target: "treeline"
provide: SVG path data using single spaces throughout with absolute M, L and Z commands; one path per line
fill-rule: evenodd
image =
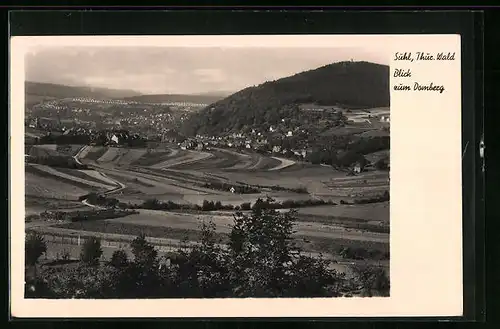
M 38 140 L 38 144 L 56 144 L 60 145 L 65 144 L 71 144 L 86 145 L 90 144 L 92 140 L 92 136 L 89 134 L 73 134 L 63 135 L 50 134 L 42 136 Z
M 390 260 L 390 252 L 386 251 L 382 251 L 375 249 L 369 250 L 365 248 L 357 247 L 342 247 L 339 251 L 339 255 L 345 259 L 358 260 L 363 260 L 367 259 L 376 260 Z
M 383 202 L 390 201 L 390 195 L 389 191 L 385 191 L 382 195 L 370 198 L 357 198 L 353 200 L 354 204 L 366 204 Z
M 281 202 L 276 201 L 270 202 L 265 202 L 259 197 L 253 205 L 249 202 L 245 202 L 239 205 L 223 204 L 219 201 L 212 201 L 204 200 L 201 206 L 194 204 L 179 204 L 171 201 L 163 202 L 156 199 L 149 199 L 143 202 L 142 204 L 130 207 L 134 209 L 167 210 L 205 211 L 228 210 L 246 210 L 257 209 L 263 207 L 267 207 L 270 209 L 285 209 L 327 205 L 336 205 L 336 203 L 319 199 L 297 200 L 285 200 Z
M 240 205 L 224 204 L 220 201 L 212 201 L 204 200 L 202 205 L 176 203 L 170 200 L 164 202 L 154 198 L 145 200 L 142 204 L 135 205 L 119 202 L 119 200 L 94 193 L 90 193 L 79 198 L 80 201 L 84 200 L 93 205 L 110 208 L 133 209 L 144 209 L 155 210 L 174 211 L 178 210 L 187 211 L 211 211 L 224 210 L 228 211 L 233 210 L 245 210 L 258 209 L 264 207 L 271 209 L 292 209 L 317 206 L 330 205 L 338 205 L 331 200 L 315 199 L 295 200 L 289 199 L 281 202 L 274 200 L 272 202 L 264 201 L 259 197 L 254 203 L 248 202 L 241 203 Z M 370 198 L 357 198 L 351 203 L 341 200 L 339 204 L 363 204 L 384 202 L 389 200 L 389 192 L 385 191 L 382 195 Z
M 32 233 L 26 237 L 25 248 L 27 269 L 39 267 L 32 275 L 26 275 L 25 294 L 27 298 L 180 298 L 277 297 L 339 297 L 360 292 L 362 296 L 389 296 L 390 284 L 386 272 L 380 268 L 366 266 L 354 268 L 354 277 L 348 279 L 342 274 L 330 268 L 328 260 L 304 256 L 293 241 L 292 236 L 296 213 L 292 211 L 282 213 L 265 208 L 254 209 L 250 214 L 236 213 L 227 244 L 222 244 L 218 241 L 214 223 L 202 223 L 200 230 L 199 243 L 189 249 L 181 248 L 173 255 L 159 257 L 158 252 L 146 239 L 144 235 L 139 236 L 129 245 L 134 258 L 130 259 L 124 249 L 115 251 L 110 260 L 102 261 L 103 250 L 99 239 L 95 238 L 87 239 L 82 247 L 79 264 L 71 267 L 38 266 L 39 257 L 48 250 L 42 236 Z
M 385 136 L 383 137 L 357 138 L 351 138 L 349 142 L 346 138 L 332 138 L 329 142 L 325 142 L 322 148 L 315 148 L 307 157 L 307 161 L 308 161 L 314 164 L 326 164 L 335 167 L 343 168 L 348 167 L 358 162 L 363 166 L 369 164 L 364 155 L 384 150 L 390 149 L 390 138 Z M 385 163 L 379 163 L 380 167 L 387 168 L 388 161 Z
M 201 185 L 202 187 L 216 190 L 225 191 L 230 191 L 231 188 L 234 188 L 234 193 L 241 194 L 253 194 L 260 193 L 262 189 L 269 189 L 275 191 L 286 191 L 301 194 L 308 194 L 308 191 L 306 187 L 302 186 L 294 188 L 282 187 L 283 186 L 274 185 L 270 186 L 254 184 L 250 185 L 243 182 L 235 182 L 240 185 L 234 185 L 229 183 L 219 182 L 208 182 Z
M 102 220 L 107 219 L 118 218 L 126 216 L 138 212 L 131 210 L 107 209 L 101 210 L 75 211 L 45 211 L 39 214 L 40 215 L 35 214 L 29 215 L 25 218 L 27 222 L 32 222 L 30 221 L 41 219 L 45 221 L 55 221 L 60 222 L 67 221 L 76 222 L 94 220 Z
M 147 147 L 147 139 L 144 138 L 136 134 L 131 134 L 126 130 L 114 130 L 112 131 L 101 131 L 94 133 L 71 133 L 66 135 L 54 134 L 50 133 L 38 138 L 36 144 L 50 144 L 65 145 L 69 144 L 88 145 L 92 143 L 99 146 L 106 146 L 114 143 L 111 139 L 114 134 L 118 137 L 118 145 L 129 147 Z
M 202 187 L 215 190 L 224 191 L 228 191 L 232 188 L 234 189 L 234 193 L 241 194 L 251 194 L 260 193 L 260 190 L 256 188 L 249 185 L 234 185 L 227 183 L 214 181 L 212 182 L 208 182 L 201 185 Z
M 293 188 L 278 186 L 280 185 L 270 185 L 272 186 L 266 185 L 253 184 L 250 186 L 252 186 L 259 189 L 268 189 L 276 191 L 285 191 L 292 192 L 300 194 L 307 194 L 309 193 L 306 187 L 305 186 L 301 186 Z M 248 185 L 246 183 L 237 181 L 237 183 L 244 185 Z

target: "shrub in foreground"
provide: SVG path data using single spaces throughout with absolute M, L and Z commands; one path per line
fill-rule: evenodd
M 31 232 L 26 236 L 25 243 L 25 260 L 27 264 L 33 266 L 37 263 L 39 258 L 47 251 L 47 247 L 46 243 L 41 235 L 35 232 Z
M 83 243 L 82 250 L 80 256 L 81 261 L 89 265 L 98 265 L 99 260 L 103 253 L 101 246 L 101 240 L 96 237 L 90 237 Z

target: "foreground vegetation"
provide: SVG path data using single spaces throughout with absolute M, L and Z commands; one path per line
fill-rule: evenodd
M 100 261 L 103 251 L 97 238 L 87 239 L 82 247 L 80 261 L 58 266 L 40 266 L 37 261 L 47 249 L 42 237 L 32 232 L 26 239 L 26 270 L 38 269 L 27 276 L 26 298 L 202 298 L 225 297 L 335 297 L 360 293 L 364 296 L 389 296 L 389 281 L 385 270 L 368 266 L 354 268 L 354 277 L 350 278 L 328 267 L 329 261 L 323 259 L 304 256 L 292 237 L 296 213 L 293 209 L 283 214 L 269 207 L 255 207 L 249 215 L 237 211 L 228 241 L 223 243 L 219 240 L 213 223 L 202 223 L 198 245 L 188 250 L 182 248 L 168 257 L 168 261 L 159 257 L 157 252 L 141 233 L 130 245 L 134 259 L 129 259 L 125 250 L 117 250 L 109 261 Z M 262 201 L 262 205 L 274 201 L 270 200 Z

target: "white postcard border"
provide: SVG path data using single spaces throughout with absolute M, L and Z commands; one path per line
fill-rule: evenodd
M 460 35 L 288 35 L 284 36 L 97 36 L 11 37 L 10 80 L 11 84 L 10 115 L 10 220 L 11 312 L 14 317 L 263 317 L 315 317 L 348 316 L 356 317 L 389 316 L 461 316 L 463 310 L 462 257 L 461 94 Z M 24 56 L 33 47 L 50 46 L 107 46 L 232 47 L 348 47 L 368 49 L 385 48 L 391 57 L 391 76 L 394 68 L 410 68 L 414 75 L 413 80 L 444 85 L 446 89 L 442 94 L 435 92 L 405 92 L 393 90 L 393 86 L 401 80 L 391 77 L 391 159 L 390 244 L 391 251 L 390 268 L 391 296 L 386 298 L 214 299 L 110 300 L 37 300 L 24 298 L 24 81 Z M 395 52 L 421 52 L 456 52 L 455 61 L 404 63 L 393 59 Z

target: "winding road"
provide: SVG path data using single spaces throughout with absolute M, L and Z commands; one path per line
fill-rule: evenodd
M 281 162 L 281 164 L 273 168 L 269 169 L 269 171 L 274 171 L 284 169 L 291 166 L 295 164 L 295 161 L 294 161 L 287 159 L 275 157 L 272 157 L 272 158 Z
M 100 176 L 101 175 L 111 182 L 118 186 L 104 192 L 104 195 L 108 195 L 116 193 L 126 188 L 126 185 L 122 183 L 117 180 L 111 178 L 104 173 L 103 173 L 99 171 Z M 84 164 L 80 161 L 79 156 L 85 151 L 86 151 L 89 146 L 83 146 L 73 157 L 78 164 L 82 165 Z M 86 206 L 99 209 L 104 209 L 106 208 L 102 207 L 95 205 L 90 204 L 87 199 L 85 199 L 80 202 Z M 99 169 L 100 167 L 96 165 L 90 165 L 93 167 Z

